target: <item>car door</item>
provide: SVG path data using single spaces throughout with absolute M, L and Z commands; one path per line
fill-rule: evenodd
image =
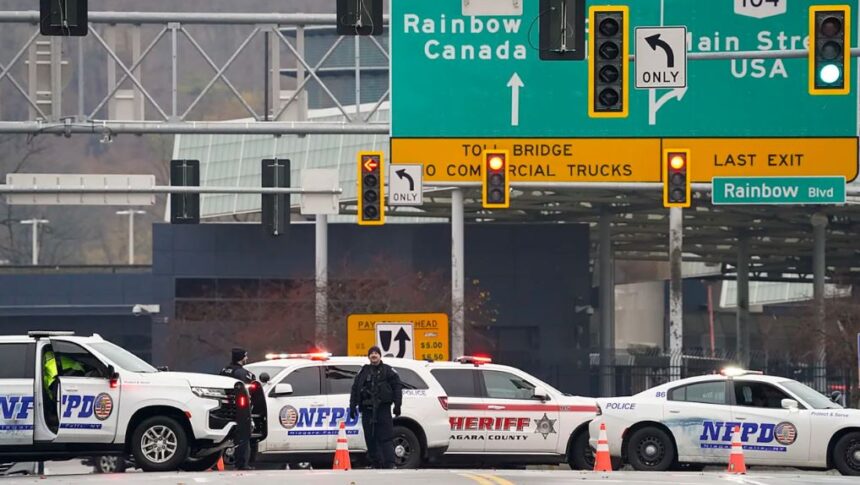
M 270 431 L 267 440 L 267 451 L 302 451 L 325 450 L 327 446 L 327 436 L 322 431 L 321 417 L 328 414 L 326 409 L 327 399 L 322 390 L 319 365 L 311 365 L 292 368 L 269 392 L 269 404 L 266 409 L 269 414 Z M 276 394 L 278 384 L 288 384 L 293 388 L 290 394 Z
M 526 377 L 509 371 L 486 369 L 480 371 L 482 389 L 485 397 L 486 411 L 478 426 L 485 428 L 487 435 L 485 453 L 527 452 L 536 453 L 556 453 L 559 437 L 559 405 L 550 401 L 544 402 L 534 397 L 535 385 L 528 381 Z
M 795 399 L 773 384 L 766 382 L 735 378 L 733 385 L 734 396 L 733 419 L 741 424 L 741 440 L 744 445 L 745 458 L 749 463 L 770 464 L 795 464 L 808 462 L 811 430 L 809 409 L 784 409 L 781 402 L 785 399 Z
M 116 435 L 121 393 L 121 388 L 116 381 L 112 383 L 108 366 L 83 347 L 75 343 L 52 339 L 51 344 L 56 359 L 59 384 L 57 395 L 60 403 L 59 426 L 55 442 L 60 443 L 84 442 L 89 443 L 109 443 L 114 441 Z
M 322 367 L 323 371 L 323 382 L 328 401 L 328 405 L 332 410 L 332 418 L 337 426 L 342 420 L 345 424 L 349 451 L 362 451 L 366 450 L 363 427 L 361 425 L 361 418 L 357 415 L 354 420 L 349 418 L 348 411 L 351 389 L 356 376 L 361 369 L 361 365 L 348 365 L 330 364 Z M 328 436 L 327 449 L 332 450 L 336 449 L 337 432 Z
M 431 370 L 431 374 L 440 384 L 448 396 L 448 411 L 450 427 L 450 440 L 447 453 L 480 453 L 484 452 L 487 434 L 486 429 L 479 428 L 480 418 L 486 418 L 485 400 L 482 396 L 477 368 L 439 368 Z
M 34 412 L 35 343 L 0 343 L 0 446 L 25 446 L 33 444 Z
M 670 430 L 674 436 L 679 458 L 705 462 L 726 462 L 731 436 L 731 409 L 728 398 L 728 387 L 725 379 L 716 379 L 711 381 L 695 382 L 670 389 L 667 394 L 667 400 L 664 405 L 663 422 Z

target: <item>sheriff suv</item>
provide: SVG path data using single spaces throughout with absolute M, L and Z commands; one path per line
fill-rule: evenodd
M 621 457 L 636 469 L 644 471 L 662 471 L 682 464 L 692 468 L 699 468 L 707 464 L 724 464 L 728 462 L 734 429 L 738 427 L 746 464 L 814 468 L 837 468 L 843 475 L 860 475 L 860 410 L 846 409 L 798 381 L 730 367 L 719 374 L 683 379 L 658 386 L 631 397 L 599 399 L 600 414 L 590 425 L 592 446 L 596 446 L 596 439 L 601 423 L 606 425 L 610 454 L 614 457 Z
M 245 387 L 235 379 L 201 374 L 161 372 L 127 351 L 97 336 L 74 336 L 73 332 L 31 332 L 26 336 L 0 336 L 0 461 L 22 461 L 64 459 L 97 455 L 132 455 L 136 464 L 145 471 L 202 470 L 211 467 L 217 460 L 222 449 L 231 445 L 237 409 L 249 405 Z
M 361 357 L 332 357 L 327 353 L 269 354 L 266 361 L 249 364 L 245 367 L 257 376 L 267 397 L 268 436 L 258 444 L 257 462 L 309 463 L 319 466 L 331 465 L 340 422 L 345 422 L 349 451 L 362 453 L 354 459 L 362 459 L 366 448 L 360 416 L 350 420 L 348 409 L 351 387 L 356 376 L 368 359 Z M 425 463 L 436 461 L 447 450 L 449 423 L 445 391 L 430 374 L 427 361 L 388 358 L 383 361 L 397 372 L 403 384 L 402 415 L 394 419 L 395 464 L 399 468 L 416 468 Z
M 456 362 L 435 362 L 427 364 L 430 375 L 440 383 L 448 398 L 449 430 L 449 445 L 444 460 L 450 463 L 462 463 L 472 466 L 495 465 L 559 464 L 566 462 L 574 469 L 591 469 L 593 465 L 593 453 L 589 445 L 588 423 L 597 413 L 596 401 L 592 398 L 573 396 L 560 391 L 519 369 L 494 363 L 486 356 L 459 357 Z

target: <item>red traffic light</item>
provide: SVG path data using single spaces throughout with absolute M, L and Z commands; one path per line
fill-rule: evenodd
M 365 172 L 374 172 L 379 166 L 379 160 L 374 157 L 366 157 L 363 161 L 362 166 Z

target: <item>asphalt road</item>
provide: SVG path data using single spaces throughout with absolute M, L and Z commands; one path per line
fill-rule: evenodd
M 70 484 L 79 485 L 121 483 L 125 485 L 181 485 L 210 484 L 214 485 L 295 483 L 305 485 L 372 485 L 393 484 L 416 485 L 549 485 L 598 483 L 603 484 L 625 483 L 688 485 L 776 485 L 813 484 L 818 485 L 857 484 L 858 478 L 821 473 L 753 471 L 748 475 L 741 476 L 707 472 L 640 473 L 627 471 L 607 473 L 531 470 L 516 471 L 500 470 L 394 470 L 390 471 L 355 470 L 351 471 L 276 471 L 177 473 L 133 473 L 121 475 L 58 475 L 42 477 L 1 478 L 0 485 L 49 485 Z

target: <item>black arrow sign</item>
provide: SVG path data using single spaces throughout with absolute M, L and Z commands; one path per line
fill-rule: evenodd
M 393 340 L 400 342 L 400 347 L 398 353 L 397 358 L 403 358 L 406 354 L 406 343 L 412 340 L 402 326 L 399 331 Z
M 667 68 L 675 68 L 675 58 L 673 50 L 669 44 L 661 39 L 661 35 L 660 33 L 650 36 L 645 39 L 652 49 L 656 51 L 658 47 L 662 48 L 665 52 L 667 57 Z
M 413 193 L 415 189 L 414 184 L 415 186 L 414 179 L 407 173 L 406 169 L 401 169 L 396 171 L 396 173 L 400 179 L 404 179 L 404 178 L 408 179 L 409 185 L 409 190 Z

